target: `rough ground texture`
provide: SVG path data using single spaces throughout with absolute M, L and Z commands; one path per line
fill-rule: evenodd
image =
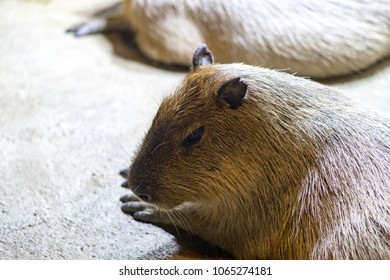
M 127 191 L 119 187 L 123 180 L 117 175 L 119 170 L 129 165 L 130 159 L 154 115 L 160 101 L 186 73 L 157 67 L 142 58 L 135 49 L 116 34 L 106 36 L 95 35 L 77 39 L 63 32 L 67 27 L 90 19 L 95 12 L 108 7 L 116 1 L 110 0 L 68 1 L 64 0 L 38 1 L 3 0 L 0 4 L 0 232 L 0 259 L 158 259 L 178 256 L 191 257 L 215 257 L 211 251 L 202 251 L 200 255 L 192 252 L 198 241 L 190 239 L 183 242 L 167 231 L 152 225 L 137 222 L 121 212 L 119 197 Z M 360 101 L 366 106 L 387 113 L 390 107 L 390 62 L 387 60 L 358 75 L 329 83 L 345 90 L 354 99 Z

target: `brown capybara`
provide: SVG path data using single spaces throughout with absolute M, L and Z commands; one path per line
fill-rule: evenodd
M 236 1 L 214 0 L 124 0 L 117 14 L 108 18 L 99 18 L 70 29 L 77 36 L 113 29 L 130 30 L 135 34 L 135 39 L 141 51 L 152 60 L 170 64 L 189 65 L 193 50 L 203 41 L 208 45 L 221 63 L 241 62 L 271 68 L 280 69 L 306 76 L 321 78 L 344 75 L 363 69 L 390 54 L 390 0 L 305 0 L 301 1 L 287 0 L 276 1 L 268 0 L 250 0 Z
M 194 52 L 192 69 L 172 95 L 164 99 L 129 169 L 128 183 L 134 194 L 123 196 L 123 211 L 133 213 L 134 218 L 143 221 L 175 225 L 219 247 L 238 259 L 390 259 L 390 123 L 388 119 L 361 108 L 335 89 L 287 73 L 241 64 L 215 64 L 211 53 L 204 44 Z

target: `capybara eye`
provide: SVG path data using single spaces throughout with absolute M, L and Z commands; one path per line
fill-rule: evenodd
M 204 126 L 202 126 L 192 132 L 184 139 L 182 143 L 183 147 L 187 148 L 192 146 L 200 141 L 203 135 L 204 131 Z

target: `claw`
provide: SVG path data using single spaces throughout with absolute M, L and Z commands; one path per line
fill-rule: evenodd
M 127 181 L 123 182 L 123 184 L 122 182 L 121 187 L 129 189 L 130 188 Z
M 121 207 L 121 210 L 126 213 L 136 213 L 144 211 L 150 207 L 149 205 L 143 202 L 137 201 L 131 201 L 133 202 L 128 202 L 124 203 Z
M 76 25 L 78 26 L 71 27 L 65 30 L 65 33 L 70 33 L 74 35 L 76 37 L 81 37 L 81 36 L 89 33 L 84 31 L 85 28 L 83 28 L 84 24 L 80 24 L 82 25 Z
M 129 169 L 128 168 L 120 170 L 119 175 L 120 175 L 126 179 L 128 178 L 129 174 Z
M 120 199 L 121 202 L 127 202 L 140 201 L 140 199 L 136 196 L 133 194 L 127 194 L 120 197 Z
M 152 209 L 148 208 L 147 209 L 140 211 L 138 211 L 133 214 L 133 218 L 136 220 L 144 222 L 160 222 L 158 218 L 157 219 L 156 214 Z
M 104 19 L 98 19 L 92 20 L 89 22 L 81 24 L 71 27 L 66 30 L 67 33 L 73 33 L 74 37 L 78 37 L 94 33 L 97 33 L 106 31 L 107 25 L 107 19 L 103 18 Z

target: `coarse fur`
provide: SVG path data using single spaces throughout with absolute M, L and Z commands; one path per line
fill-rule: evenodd
M 247 0 L 235 1 L 213 0 L 125 0 L 119 13 L 107 19 L 98 19 L 69 30 L 77 36 L 110 29 L 132 30 L 135 34 L 135 39 L 141 51 L 151 59 L 168 64 L 190 65 L 192 52 L 202 42 L 206 43 L 213 51 L 220 63 L 241 62 L 276 69 L 284 69 L 289 72 L 316 78 L 325 78 L 349 74 L 365 68 L 390 54 L 390 0 L 304 0 L 300 1 L 290 0 L 273 1 L 269 0 Z
M 240 64 L 214 64 L 209 50 L 203 45 L 195 52 L 193 68 L 172 95 L 164 99 L 129 170 L 128 183 L 134 194 L 122 198 L 124 211 L 133 213 L 135 218 L 144 221 L 175 225 L 218 246 L 238 259 L 390 259 L 390 121 L 384 117 L 369 112 L 353 103 L 342 94 L 334 89 L 302 78 L 272 70 Z

